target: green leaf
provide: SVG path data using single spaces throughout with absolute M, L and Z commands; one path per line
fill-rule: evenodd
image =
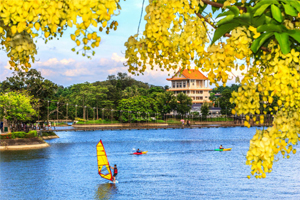
M 244 13 L 239 16 L 235 18 L 234 19 L 234 20 L 243 25 L 247 25 L 251 24 L 251 14 L 249 13 Z
M 287 32 L 289 36 L 290 36 L 296 40 L 296 41 L 300 43 L 300 30 L 288 30 Z
M 272 32 L 279 32 L 279 33 L 287 30 L 287 28 L 286 27 L 282 25 L 266 24 L 264 25 L 262 25 L 257 28 L 257 31 L 260 32 L 265 32 L 263 31 Z
M 219 26 L 223 24 L 230 23 L 233 19 L 235 16 L 233 15 L 228 15 L 228 16 L 223 19 L 222 19 L 219 21 L 218 21 L 216 25 Z
M 281 50 L 283 54 L 286 54 L 290 52 L 290 45 L 289 36 L 287 32 L 280 33 L 276 33 L 276 31 L 274 34 L 276 39 L 278 42 L 280 46 Z
M 271 10 L 273 18 L 279 22 L 282 22 L 283 21 L 283 17 L 282 16 L 281 11 L 277 6 L 273 4 L 272 6 L 271 4 Z
M 271 5 L 272 4 L 278 4 L 280 3 L 276 0 L 262 0 L 258 2 L 253 8 L 254 10 L 259 9 L 262 5 L 267 4 Z
M 275 20 L 269 16 L 266 15 L 265 18 L 265 24 L 273 24 L 278 25 L 281 23 L 279 23 Z
M 297 13 L 300 13 L 300 3 L 297 1 L 291 1 L 290 4 L 291 5 L 295 8 L 297 8 L 295 9 L 299 12 Z
M 264 12 L 267 8 L 268 6 L 269 8 L 270 4 L 266 4 L 262 5 L 260 8 L 258 8 L 254 14 L 254 18 L 256 16 L 259 16 L 264 13 Z
M 264 24 L 265 20 L 266 20 L 266 16 L 265 15 L 261 15 L 258 19 L 258 17 L 253 18 L 252 20 L 253 22 L 251 23 L 255 26 L 253 27 L 257 27 L 263 24 Z
M 239 25 L 238 23 L 230 23 L 223 25 L 217 28 L 214 34 L 214 36 L 211 44 L 212 44 L 224 35 L 224 34 L 229 32 Z
M 291 16 L 296 17 L 298 13 L 290 4 L 286 4 L 282 3 L 283 6 L 286 14 Z
M 227 8 L 231 11 L 232 11 L 235 16 L 238 16 L 239 14 L 239 9 L 235 6 L 228 6 L 225 8 Z
M 272 32 L 270 33 L 265 33 L 263 34 L 255 40 L 254 41 L 251 46 L 251 49 L 255 54 L 258 50 L 263 44 L 267 39 L 274 35 L 274 33 Z
M 217 18 L 229 15 L 234 15 L 234 13 L 233 12 L 229 10 L 230 11 L 225 12 L 221 12 L 216 18 Z

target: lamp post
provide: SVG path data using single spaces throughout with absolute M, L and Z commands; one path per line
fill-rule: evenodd
M 120 122 L 122 125 L 122 110 L 120 110 Z
M 57 102 L 57 124 L 58 122 L 58 118 L 59 106 L 58 108 L 59 102 Z
M 77 105 L 75 105 L 75 121 L 77 117 Z
M 104 124 L 104 110 L 106 109 L 102 108 L 102 121 Z
M 86 107 L 88 106 L 84 106 L 84 110 L 86 111 Z M 87 118 L 88 120 L 88 116 L 86 116 Z M 84 119 L 84 120 L 88 121 L 85 119 Z
M 66 124 L 67 126 L 68 113 L 68 102 L 66 105 Z
M 47 120 L 49 124 L 49 100 L 47 101 L 48 103 L 48 109 Z
M 111 122 L 112 124 L 113 112 L 115 110 L 111 109 Z

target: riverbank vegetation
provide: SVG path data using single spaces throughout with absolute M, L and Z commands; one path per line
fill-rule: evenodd
M 111 75 L 104 81 L 97 81 L 93 83 L 86 82 L 72 85 L 68 87 L 60 86 L 42 77 L 40 73 L 34 69 L 30 69 L 27 74 L 21 71 L 15 72 L 13 76 L 8 78 L 2 82 L 1 93 L 1 97 L 3 100 L 0 104 L 3 111 L 1 117 L 5 117 L 10 125 L 14 127 L 15 131 L 24 129 L 22 124 L 32 124 L 37 121 L 41 122 L 45 122 L 49 120 L 56 120 L 55 126 L 65 125 L 64 120 L 73 120 L 78 121 L 77 124 L 109 123 L 130 122 L 141 122 L 152 121 L 162 119 L 164 115 L 172 111 L 176 112 L 182 115 L 190 111 L 192 104 L 191 98 L 182 93 L 175 96 L 173 92 L 168 91 L 168 86 L 163 87 L 151 85 L 136 80 L 124 73 L 119 73 L 116 75 Z M 15 97 L 17 103 L 10 105 L 14 101 L 7 103 L 8 99 Z M 15 110 L 8 110 L 12 108 Z M 40 124 L 41 128 L 44 127 Z
M 8 139 L 23 138 L 30 138 L 37 137 L 37 131 L 33 130 L 32 130 L 28 132 L 20 131 L 16 132 L 12 132 L 8 134 L 2 135 L 0 135 L 0 139 Z

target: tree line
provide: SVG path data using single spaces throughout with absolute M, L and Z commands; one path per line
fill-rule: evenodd
M 161 117 L 165 114 L 175 111 L 180 114 L 185 114 L 190 111 L 192 104 L 192 99 L 185 94 L 181 93 L 175 96 L 173 92 L 168 91 L 168 86 L 163 87 L 151 85 L 134 79 L 129 76 L 125 73 L 119 73 L 116 75 L 111 75 L 104 81 L 97 81 L 93 83 L 86 82 L 72 85 L 67 87 L 61 86 L 43 77 L 39 71 L 32 69 L 27 72 L 17 71 L 11 76 L 1 83 L 0 94 L 1 119 L 4 117 L 11 123 L 43 121 L 59 119 L 72 119 L 79 118 L 83 120 L 93 119 L 108 118 L 112 117 L 117 120 L 124 122 L 128 122 L 130 117 L 131 122 L 149 119 L 140 115 Z

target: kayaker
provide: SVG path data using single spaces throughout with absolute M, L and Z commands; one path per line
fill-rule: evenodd
M 224 149 L 224 148 L 221 144 L 219 148 L 220 149 Z
M 115 182 L 116 178 L 116 177 L 118 173 L 117 165 L 115 163 L 114 167 L 110 167 L 113 171 L 113 182 Z
M 139 147 L 136 152 L 137 153 L 142 153 L 141 149 L 140 151 L 139 149 Z

